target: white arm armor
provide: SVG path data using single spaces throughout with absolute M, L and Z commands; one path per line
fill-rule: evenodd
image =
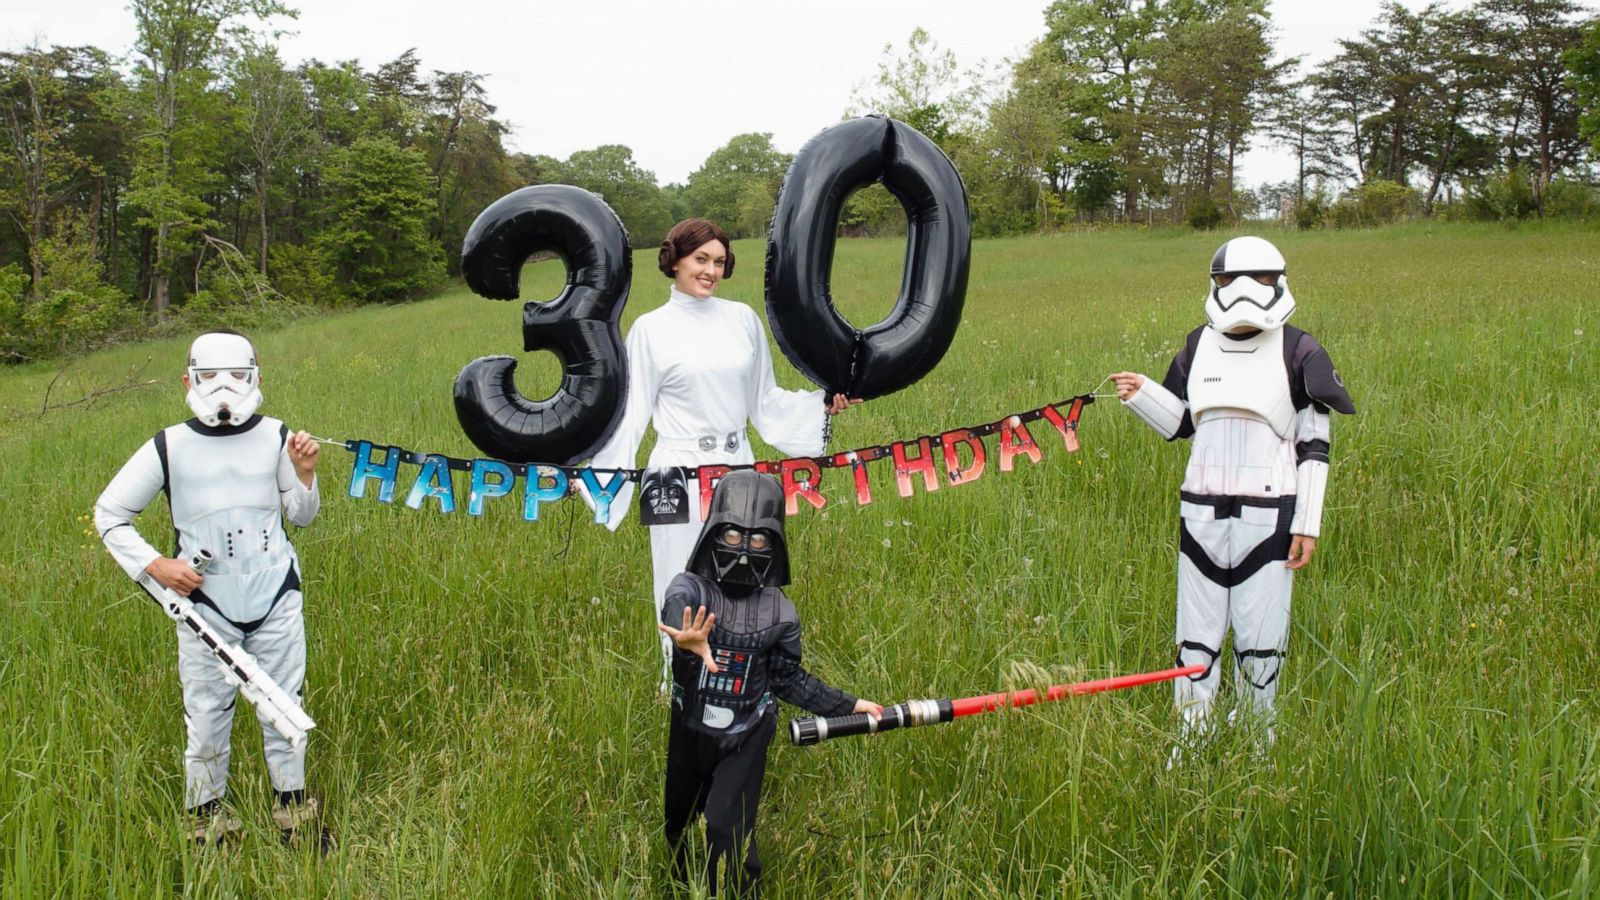
M 1319 536 L 1327 480 L 1329 470 L 1328 455 L 1331 438 L 1331 417 L 1326 411 L 1320 411 L 1313 405 L 1300 410 L 1297 416 L 1295 433 L 1297 466 L 1296 471 L 1296 505 L 1290 533 L 1314 538 Z
M 1328 463 L 1320 460 L 1305 460 L 1297 466 L 1296 504 L 1291 527 L 1292 534 L 1315 538 L 1319 536 L 1325 492 L 1329 469 Z
M 1174 438 L 1181 427 L 1187 408 L 1185 403 L 1160 383 L 1145 375 L 1142 386 L 1133 396 L 1121 402 L 1163 437 L 1169 440 Z
M 98 498 L 94 515 L 96 528 L 112 557 L 132 579 L 137 580 L 148 565 L 162 555 L 134 529 L 132 521 L 162 489 L 163 481 L 161 464 L 153 441 L 147 441 L 122 468 Z

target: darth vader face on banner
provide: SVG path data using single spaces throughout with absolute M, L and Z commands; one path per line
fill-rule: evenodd
M 640 522 L 646 526 L 681 524 L 689 522 L 689 505 L 687 487 L 687 471 L 680 467 L 646 469 L 641 481 L 640 502 Z

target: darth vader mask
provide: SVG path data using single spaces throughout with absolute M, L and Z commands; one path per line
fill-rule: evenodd
M 716 486 L 708 515 L 690 562 L 690 571 L 731 586 L 753 587 L 773 587 L 789 583 L 790 577 L 785 532 L 782 488 L 776 478 L 749 470 L 739 470 L 726 475 Z
M 686 471 L 680 467 L 647 469 L 641 481 L 640 502 L 640 517 L 642 524 L 647 526 L 681 524 L 689 521 L 689 513 Z

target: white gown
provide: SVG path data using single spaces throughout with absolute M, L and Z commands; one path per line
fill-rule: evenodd
M 646 465 L 652 467 L 752 464 L 755 460 L 744 428 L 748 420 L 765 441 L 787 456 L 818 456 L 825 452 L 827 417 L 823 390 L 793 391 L 777 387 L 764 326 L 750 307 L 718 298 L 697 298 L 673 289 L 666 304 L 638 317 L 628 335 L 629 384 L 624 416 L 612 438 L 591 459 L 595 468 L 633 468 L 647 428 L 652 422 L 659 437 Z M 651 528 L 654 624 L 669 584 L 685 567 L 702 524 L 697 483 L 688 482 L 690 522 Z M 631 482 L 621 489 L 611 504 L 607 526 L 615 531 L 626 515 L 634 488 Z M 672 642 L 663 633 L 663 684 L 667 676 Z

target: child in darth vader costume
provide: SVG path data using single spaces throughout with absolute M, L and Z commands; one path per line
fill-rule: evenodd
M 1181 489 L 1176 638 L 1179 665 L 1205 664 L 1204 674 L 1175 681 L 1175 700 L 1188 739 L 1208 734 L 1220 677 L 1218 662 L 1227 630 L 1232 629 L 1238 708 L 1266 722 L 1265 741 L 1271 743 L 1273 705 L 1287 640 L 1293 574 L 1310 560 L 1319 536 L 1329 467 L 1331 411 L 1352 415 L 1356 409 L 1326 350 L 1309 334 L 1285 323 L 1295 308 L 1282 255 L 1269 241 L 1256 237 L 1239 237 L 1225 243 L 1212 258 L 1205 302 L 1208 323 L 1192 330 L 1161 383 L 1129 371 L 1112 375 L 1121 402 L 1166 439 L 1191 438 L 1191 454 Z
M 822 715 L 881 714 L 882 707 L 829 686 L 802 668 L 800 625 L 795 607 L 780 587 L 790 582 L 782 490 L 776 478 L 741 469 L 722 478 L 714 493 L 709 512 L 687 569 L 669 584 L 661 611 L 660 630 L 672 639 L 672 701 L 666 766 L 665 833 L 674 854 L 674 876 L 686 878 L 687 856 L 682 834 L 698 813 L 705 816 L 708 848 L 707 877 L 711 894 L 717 894 L 719 866 L 726 862 L 730 893 L 754 895 L 760 868 L 754 829 L 767 748 L 776 729 L 776 698 Z M 733 854 L 744 850 L 742 873 L 733 863 Z

